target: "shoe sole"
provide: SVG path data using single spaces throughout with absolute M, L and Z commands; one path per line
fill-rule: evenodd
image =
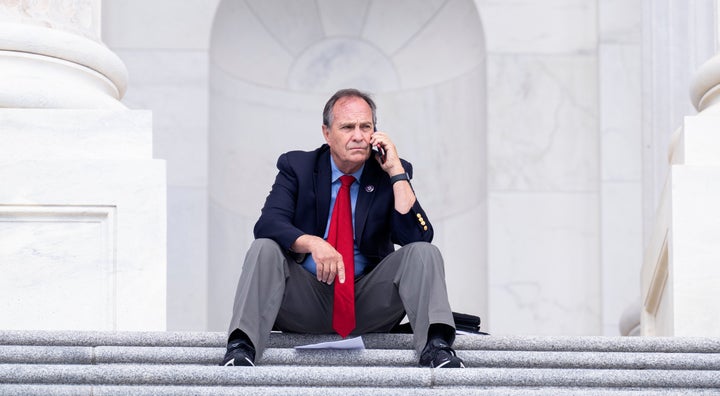
M 237 366 L 235 363 L 235 358 L 233 358 L 224 364 L 224 366 Z M 241 366 L 250 366 L 254 367 L 254 364 L 249 358 L 245 357 L 244 359 L 250 364 L 245 364 Z
M 433 368 L 465 368 L 464 364 L 461 362 L 457 362 L 453 363 L 452 360 L 448 360 Z

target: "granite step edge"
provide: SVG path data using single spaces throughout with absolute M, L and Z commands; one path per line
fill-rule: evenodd
M 720 370 L 720 354 L 684 353 L 656 353 L 599 352 L 495 351 L 464 350 L 457 352 L 469 367 L 548 368 L 697 370 Z M 225 349 L 220 347 L 144 347 L 112 346 L 86 347 L 50 346 L 0 346 L 0 364 L 83 364 L 87 365 L 116 364 L 197 365 L 213 366 L 221 362 Z M 418 355 L 412 350 L 316 350 L 308 351 L 280 348 L 271 348 L 257 361 L 258 365 L 337 366 L 370 366 L 415 367 L 418 363 Z
M 456 339 L 454 346 L 456 350 L 514 350 L 537 351 L 596 351 L 619 352 L 676 352 L 699 353 L 720 353 L 720 337 L 616 337 L 594 336 L 503 336 L 459 335 Z M 200 347 L 223 347 L 226 342 L 226 334 L 222 332 L 113 332 L 91 331 L 24 331 L 2 330 L 0 334 L 0 345 L 43 345 L 66 346 L 149 346 Z M 314 343 L 341 340 L 338 335 L 314 335 L 279 333 L 272 333 L 268 345 L 272 348 L 285 348 Z M 362 336 L 367 349 L 412 349 L 412 334 L 381 334 L 367 334 Z
M 599 387 L 571 387 L 565 388 L 551 387 L 541 388 L 519 387 L 439 387 L 429 388 L 327 387 L 305 387 L 241 386 L 237 387 L 227 386 L 163 386 L 91 385 L 50 385 L 0 384 L 0 396 L 115 396 L 119 395 L 132 396 L 232 396 L 236 395 L 253 396 L 263 396 L 271 394 L 275 396 L 304 396 L 308 395 L 339 396 L 405 396 L 409 394 L 420 396 L 434 396 L 440 393 L 445 396 L 465 396 L 469 395 L 484 396 L 506 395 L 529 396 L 574 396 L 580 394 L 619 396 L 653 395 L 658 396 L 670 395 L 677 396 L 696 396 L 717 395 L 716 389 L 675 388 L 621 388 Z
M 230 367 L 129 365 L 100 365 L 96 366 L 78 365 L 0 365 L 0 384 L 146 385 L 207 386 L 295 386 L 361 387 L 415 388 L 438 387 L 592 387 L 720 388 L 720 371 L 687 370 L 683 371 L 652 370 L 540 369 L 487 368 L 437 369 L 394 367 L 341 367 L 285 366 Z

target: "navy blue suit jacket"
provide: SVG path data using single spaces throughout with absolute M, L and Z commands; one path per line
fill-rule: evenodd
M 271 238 L 288 251 L 297 238 L 304 234 L 311 234 L 323 238 L 330 209 L 331 187 L 331 158 L 328 144 L 313 151 L 293 151 L 282 154 L 276 163 L 279 171 L 254 229 L 254 238 Z M 420 241 L 432 242 L 433 229 L 425 213 L 417 200 L 410 211 L 403 215 L 394 210 L 394 197 L 388 174 L 382 169 L 373 156 L 366 161 L 361 178 L 355 213 L 355 230 L 356 242 L 361 253 L 369 259 L 368 271 L 394 250 L 394 244 L 402 246 L 409 243 Z M 408 175 L 412 177 L 412 165 L 406 161 L 401 160 Z M 295 258 L 299 263 L 303 255 Z

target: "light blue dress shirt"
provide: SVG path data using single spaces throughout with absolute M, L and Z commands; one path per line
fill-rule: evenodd
M 339 178 L 344 175 L 337 167 L 331 157 L 330 159 L 332 174 L 331 194 L 330 209 L 323 238 L 327 240 L 330 222 L 336 198 L 341 185 Z M 353 225 L 353 233 L 355 229 L 355 209 L 360 186 L 359 181 L 363 171 L 364 165 L 361 169 L 351 175 L 355 177 L 356 181 L 350 186 L 350 191 Z M 367 258 L 360 253 L 358 249 L 357 242 L 354 242 L 354 260 L 355 276 L 362 274 L 368 262 Z M 316 264 L 310 253 L 301 265 L 312 274 L 316 274 Z

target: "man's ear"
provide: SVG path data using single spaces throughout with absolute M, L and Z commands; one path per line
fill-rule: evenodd
M 323 136 L 326 142 L 329 143 L 329 135 L 330 131 L 328 127 L 326 125 L 322 125 L 322 128 Z

